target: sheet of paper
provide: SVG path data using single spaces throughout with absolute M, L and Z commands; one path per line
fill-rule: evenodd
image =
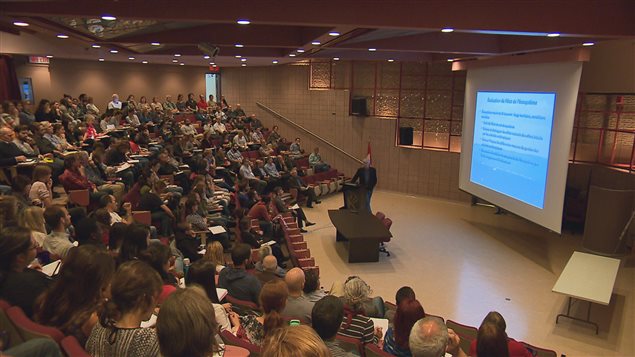
M 270 240 L 272 241 L 265 242 L 260 245 L 262 246 L 270 246 L 276 243 L 274 240 Z
M 294 205 L 289 208 L 291 209 L 298 209 L 300 208 L 298 204 L 297 203 L 295 204 Z
M 148 328 L 153 327 L 156 325 L 157 317 L 155 314 L 152 314 L 150 318 L 146 321 L 142 321 L 140 327 L 144 328 Z
M 197 252 L 199 253 L 197 254 L 201 255 L 205 255 L 206 253 L 206 249 L 203 249 Z
M 130 168 L 131 166 L 130 164 L 126 163 L 124 163 L 124 164 L 117 167 L 116 172 L 118 173 Z
M 53 276 L 54 273 L 59 272 L 59 270 L 58 268 L 61 263 L 61 260 L 57 260 L 42 267 L 42 272 L 49 276 Z
M 370 320 L 372 320 L 374 324 L 375 329 L 379 327 L 383 328 L 382 329 L 382 337 L 381 339 L 383 340 L 388 329 L 389 325 L 389 321 L 388 319 L 376 318 L 370 318 Z
M 221 226 L 213 226 L 208 228 L 211 233 L 214 234 L 219 234 L 224 233 L 227 231 Z
M 186 278 L 180 278 L 178 284 L 179 288 L 186 288 L 185 279 Z
M 140 162 L 139 160 L 131 159 L 132 160 L 127 160 L 127 163 L 130 164 L 135 164 Z
M 225 289 L 221 288 L 216 288 L 216 290 L 219 301 L 221 301 L 225 298 L 228 293 L 229 292 Z

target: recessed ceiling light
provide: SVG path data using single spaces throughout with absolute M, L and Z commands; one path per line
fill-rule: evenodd
M 141 62 L 144 64 L 147 64 L 148 62 L 149 61 L 145 60 Z
M 583 43 L 583 46 L 593 46 L 594 44 L 594 42 L 587 42 Z
M 547 37 L 559 37 L 560 35 L 560 33 L 549 33 L 548 32 Z
M 106 60 L 103 58 L 99 58 L 98 61 L 103 62 Z
M 368 51 L 373 52 L 377 50 L 376 48 L 369 48 Z
M 332 31 L 328 33 L 330 35 L 328 36 L 332 36 L 335 37 L 340 35 L 340 33 L 336 31 Z
M 389 59 L 386 61 L 390 62 L 394 62 L 394 59 Z
M 174 57 L 179 57 L 182 55 L 180 54 L 176 53 L 178 54 L 174 54 Z
M 185 63 L 181 63 L 178 65 L 183 66 L 185 65 Z
M 241 60 L 242 62 L 246 62 L 247 60 L 247 58 L 242 58 Z
M 213 62 L 209 62 L 210 65 L 215 65 L 215 63 Z
M 205 59 L 209 59 L 211 57 L 207 55 L 206 55 L 202 57 Z
M 16 26 L 22 27 L 26 27 L 29 26 L 29 23 L 18 21 L 16 21 L 12 23 Z
M 50 59 L 53 58 L 53 57 L 54 56 L 50 55 L 45 56 Z
M 338 61 L 341 59 L 338 57 L 334 57 L 333 59 L 334 61 Z
M 278 64 L 279 63 L 278 60 L 273 60 L 272 63 L 274 64 Z
M 59 34 L 58 33 L 57 38 L 63 39 L 67 39 L 70 37 L 67 35 L 63 34 Z
M 454 29 L 452 28 L 443 28 L 441 31 L 441 32 L 446 33 L 450 33 L 454 31 Z
M 235 44 L 235 47 L 240 48 L 244 47 L 244 45 L 240 44 Z
M 107 15 L 103 15 L 102 14 L 101 19 L 108 21 L 112 21 L 116 20 L 116 17 L 111 15 L 105 14 Z
M 321 42 L 319 41 L 314 41 L 312 42 L 311 43 L 311 44 L 316 46 L 321 44 Z
M 109 53 L 115 54 L 119 52 L 118 50 L 113 49 L 109 51 L 111 52 Z
M 214 67 L 217 67 L 217 65 L 215 64 L 211 65 Z
M 303 49 L 297 49 L 296 51 L 299 53 L 303 53 L 306 51 Z
M 97 44 L 94 44 L 90 47 L 94 48 L 98 49 L 96 48 L 101 48 L 101 46 Z
M 239 55 L 235 55 L 235 58 L 240 58 L 243 56 Z
M 176 59 L 173 59 L 172 61 L 173 63 L 177 63 L 180 62 Z
M 136 58 L 132 56 L 131 56 L 127 58 L 130 60 L 134 60 Z
M 237 24 L 243 25 L 247 25 L 251 23 L 250 22 L 248 19 L 239 19 L 238 21 L 237 19 Z
M 288 55 L 291 57 L 295 57 L 297 55 L 293 53 L 292 53 Z
M 451 58 L 449 58 L 448 57 L 447 62 L 452 62 L 455 60 Z
M 240 65 L 243 67 L 245 67 L 248 66 L 244 63 Z
M 160 46 L 160 43 L 158 42 L 151 42 L 151 45 L 154 46 Z

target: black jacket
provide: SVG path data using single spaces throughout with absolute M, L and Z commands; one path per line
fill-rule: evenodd
M 365 172 L 366 168 L 362 167 L 357 170 L 351 181 L 354 183 L 359 180 L 359 186 L 372 191 L 377 183 L 376 169 L 372 167 L 368 168 L 369 172 L 367 173 Z

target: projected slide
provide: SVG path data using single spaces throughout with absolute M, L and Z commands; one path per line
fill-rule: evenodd
M 544 205 L 554 110 L 556 93 L 501 92 L 490 92 L 478 91 L 476 101 L 470 181 L 500 193 L 541 209 Z

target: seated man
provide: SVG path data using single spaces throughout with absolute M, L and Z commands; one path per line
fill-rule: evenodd
M 293 188 L 297 189 L 299 195 L 304 195 L 307 197 L 307 201 L 306 205 L 309 209 L 313 207 L 313 202 L 320 204 L 322 201 L 318 200 L 312 187 L 306 186 L 298 176 L 297 169 L 293 168 L 290 173 L 291 175 L 289 178 L 289 188 Z
M 245 158 L 243 161 L 239 171 L 241 177 L 249 181 L 249 183 L 257 192 L 262 193 L 267 185 L 266 181 L 262 180 L 255 176 L 252 170 L 252 165 L 250 161 Z
M 300 142 L 300 138 L 296 138 L 294 143 L 291 144 L 289 150 L 293 156 L 302 156 L 304 152 L 305 151 L 301 149 Z
M 273 161 L 273 157 L 269 157 L 268 159 L 267 157 L 267 162 L 264 166 L 264 169 L 266 173 L 270 176 L 278 179 L 281 178 L 281 175 Z
M 4 128 L 0 128 L 0 166 L 6 166 L 15 165 L 19 162 L 23 162 L 27 160 L 27 158 L 21 150 L 17 147 L 13 141 L 15 137 L 14 131 L 6 127 L 2 127 Z
M 329 349 L 333 356 L 350 357 L 354 357 L 359 355 L 346 351 L 340 347 L 337 339 L 335 338 L 343 320 L 344 312 L 343 303 L 336 297 L 328 295 L 316 302 L 312 310 L 311 315 L 312 327 L 322 339 Z
M 67 229 L 71 224 L 71 218 L 66 208 L 60 205 L 53 205 L 46 208 L 44 212 L 44 219 L 46 223 L 51 229 L 51 233 L 46 238 L 42 247 L 51 254 L 56 256 L 63 260 L 74 245 L 70 241 L 69 234 L 67 233 Z
M 234 136 L 233 140 L 234 146 L 237 146 L 239 150 L 244 151 L 248 150 L 247 139 L 244 134 L 245 133 L 241 130 Z
M 277 260 L 275 256 L 271 255 L 264 256 L 262 263 L 262 271 L 257 271 L 255 275 L 258 279 L 263 285 L 269 281 L 274 280 L 279 280 L 280 278 L 276 273 L 278 266 Z
M 289 290 L 289 294 L 287 300 L 285 308 L 282 313 L 284 315 L 288 317 L 292 317 L 304 319 L 306 322 L 311 323 L 311 314 L 314 304 L 305 297 L 303 291 L 305 280 L 305 275 L 303 270 L 297 267 L 289 270 L 285 277 L 285 281 Z
M 160 222 L 159 233 L 161 236 L 168 237 L 173 234 L 173 223 L 176 219 L 172 211 L 164 202 L 161 196 L 166 188 L 166 182 L 159 180 L 153 186 L 153 190 L 142 195 L 139 201 L 138 210 L 147 211 L 151 212 L 152 221 L 156 221 Z
M 429 316 L 417 321 L 411 330 L 409 338 L 409 347 L 413 357 L 435 357 L 442 356 L 446 353 L 450 354 L 454 357 L 468 357 L 460 347 L 460 338 L 452 330 L 447 328 L 444 322 L 440 318 Z
M 318 173 L 319 172 L 327 171 L 330 169 L 330 165 L 327 164 L 323 162 L 319 153 L 319 149 L 317 146 L 314 150 L 314 152 L 310 154 L 309 158 L 309 162 L 310 166 L 314 168 L 314 172 Z
M 259 304 L 259 296 L 261 288 L 261 284 L 255 275 L 250 274 L 244 269 L 251 255 L 251 249 L 249 245 L 245 244 L 237 244 L 233 249 L 231 254 L 234 267 L 227 266 L 220 272 L 219 279 L 219 287 L 224 288 L 228 290 L 228 294 L 237 299 L 249 301 Z
M 292 210 L 290 210 L 280 196 L 284 193 L 281 187 L 277 187 L 272 190 L 271 195 L 273 203 L 279 213 L 283 213 L 290 212 L 296 217 L 298 226 L 300 228 L 300 232 L 304 233 L 308 232 L 303 228 L 305 222 L 307 227 L 316 224 L 312 222 L 309 222 L 305 215 L 303 209 L 299 208 Z

